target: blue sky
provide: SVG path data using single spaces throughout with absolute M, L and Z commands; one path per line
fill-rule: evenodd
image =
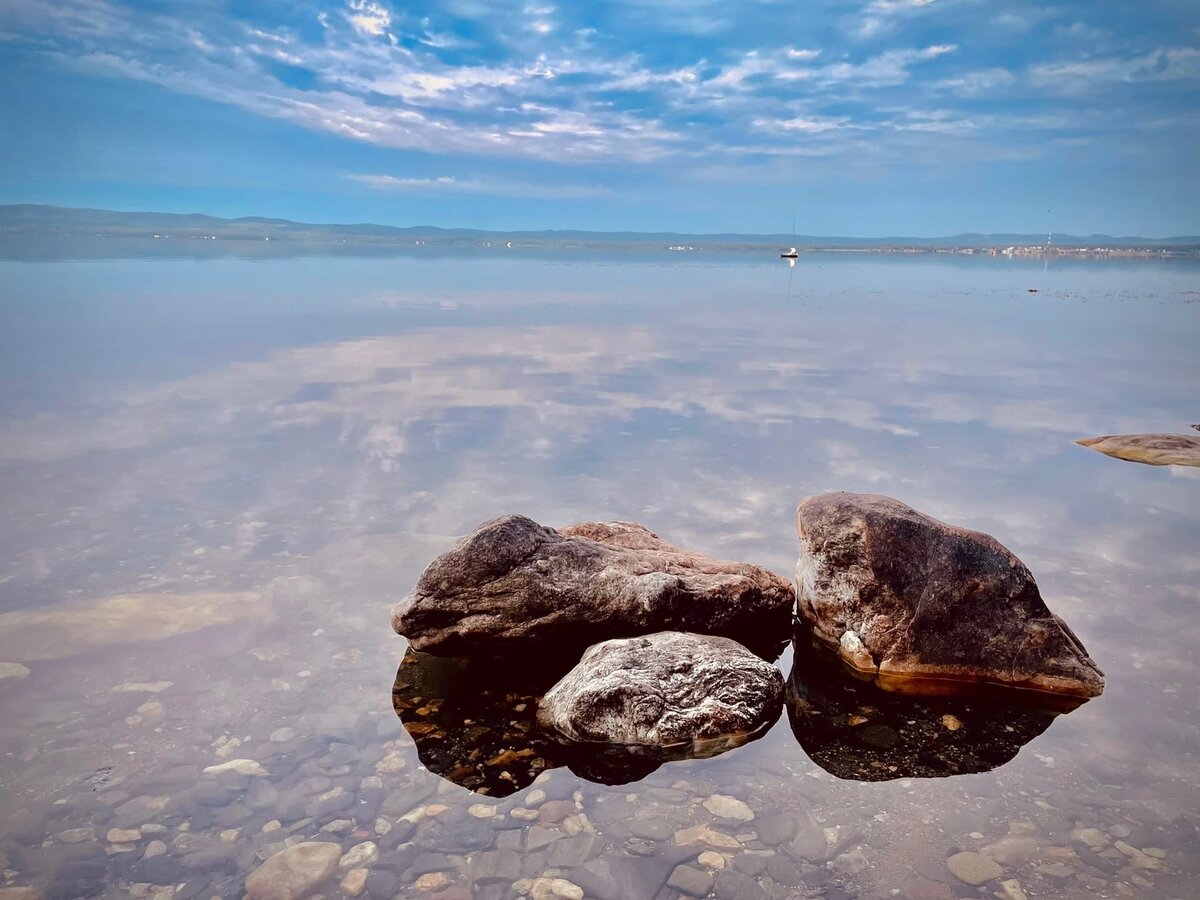
M 833 235 L 938 235 L 970 230 L 1096 232 L 1159 236 L 1200 232 L 1200 3 L 1190 0 L 1043 2 L 972 0 L 858 0 L 854 2 L 619 0 L 597 3 L 345 0 L 330 3 L 84 0 L 1 0 L 0 16 L 0 201 L 331 220 L 503 228 L 574 228 L 703 231 L 789 231 Z

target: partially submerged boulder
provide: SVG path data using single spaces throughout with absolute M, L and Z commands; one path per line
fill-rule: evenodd
M 796 510 L 801 549 L 797 567 L 798 609 L 816 638 L 829 645 L 852 670 L 886 689 L 913 694 L 1022 693 L 1035 702 L 1066 706 L 1101 694 L 1104 676 L 1066 624 L 1048 610 L 1027 567 L 991 536 L 937 521 L 893 499 L 878 495 L 838 492 L 809 497 Z
M 577 666 L 545 694 L 537 715 L 542 728 L 553 729 L 569 741 L 614 744 L 660 749 L 685 748 L 689 756 L 702 747 L 718 752 L 762 733 L 775 721 L 781 709 L 783 681 L 780 671 L 733 640 L 716 636 L 674 632 L 663 632 L 641 637 L 605 641 L 588 649 Z
M 417 650 L 442 655 L 501 655 L 536 647 L 540 653 L 554 652 L 573 660 L 583 649 L 599 641 L 666 630 L 689 631 L 731 637 L 766 655 L 787 641 L 795 595 L 790 583 L 763 568 L 743 563 L 718 561 L 676 548 L 635 522 L 588 523 L 557 530 L 540 525 L 525 516 L 511 515 L 489 521 L 432 562 L 419 579 L 414 592 L 395 605 L 391 624 Z
M 1171 465 L 1200 466 L 1200 438 L 1187 435 L 1167 433 L 1111 435 L 1076 440 L 1077 443 L 1115 458 L 1157 466 Z

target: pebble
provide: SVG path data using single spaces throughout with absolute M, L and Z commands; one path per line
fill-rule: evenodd
M 583 889 L 567 879 L 556 877 L 541 877 L 533 879 L 523 879 L 514 884 L 514 888 L 520 886 L 526 888 L 520 893 L 526 893 L 534 900 L 583 900 L 585 894 Z
M 264 862 L 245 880 L 245 892 L 250 900 L 293 900 L 310 895 L 313 889 L 333 873 L 342 854 L 337 844 L 314 842 L 301 842 L 275 853 Z
M 1000 895 L 1003 900 L 1028 900 L 1020 884 L 1016 879 L 1008 879 L 1000 883 Z
M 265 834 L 269 834 L 279 830 L 282 828 L 282 824 L 279 820 L 275 819 L 262 825 L 260 831 Z
M 703 807 L 716 817 L 734 819 L 740 821 L 752 821 L 756 815 L 746 803 L 731 796 L 714 794 L 702 801 Z
M 368 866 L 379 857 L 379 846 L 373 842 L 367 841 L 354 846 L 341 857 L 338 868 L 347 869 Z
M 269 741 L 275 743 L 288 743 L 295 739 L 296 733 L 295 729 L 291 727 L 282 727 L 272 732 L 269 737 Z
M 1072 868 L 1060 863 L 1041 864 L 1037 869 L 1038 873 L 1051 878 L 1058 879 L 1065 879 L 1070 878 L 1075 874 Z
M 725 868 L 726 864 L 725 857 L 714 851 L 709 850 L 699 854 L 697 861 L 700 865 L 713 870 L 720 870 Z
M 420 876 L 413 884 L 413 890 L 420 892 L 431 892 L 441 890 L 449 885 L 449 879 L 444 872 L 431 872 Z
M 29 676 L 30 672 L 29 668 L 20 663 L 10 662 L 0 662 L 0 681 L 11 680 L 21 680 Z
M 946 866 L 958 879 L 972 885 L 979 885 L 999 877 L 1002 873 L 1001 867 L 993 860 L 979 853 L 968 851 L 964 851 L 953 855 L 946 860 Z
M 131 843 L 139 841 L 142 837 L 141 831 L 137 829 L 131 829 L 111 828 L 106 835 L 106 839 L 111 843 L 116 844 Z
M 91 841 L 95 840 L 95 834 L 93 829 L 89 827 L 82 827 L 80 828 L 69 829 L 59 833 L 57 837 L 60 842 L 67 844 L 77 844 L 86 841 Z
M 678 846 L 687 846 L 695 844 L 706 844 L 712 847 L 730 849 L 740 849 L 741 845 L 736 839 L 726 834 L 714 830 L 705 825 L 699 825 L 677 831 L 674 836 L 674 843 Z
M 673 871 L 668 881 L 668 886 L 683 894 L 695 897 L 706 897 L 712 888 L 714 877 L 711 873 L 686 865 L 679 865 Z
M 962 728 L 963 724 L 957 717 L 951 714 L 942 715 L 941 723 L 947 730 L 955 732 Z
M 343 893 L 351 897 L 356 897 L 362 894 L 366 887 L 369 874 L 368 868 L 354 868 L 340 881 L 340 888 Z
M 534 807 L 539 806 L 546 801 L 547 795 L 545 791 L 540 789 L 535 789 L 526 796 L 524 803 L 525 807 Z
M 860 847 L 837 856 L 831 861 L 830 866 L 837 871 L 847 876 L 853 876 L 869 867 L 869 861 Z
M 202 770 L 204 774 L 212 774 L 217 775 L 227 772 L 232 772 L 244 776 L 264 776 L 269 773 L 256 761 L 242 758 L 233 760 L 207 767 Z
M 474 804 L 468 807 L 468 814 L 474 818 L 479 819 L 488 819 L 497 816 L 497 811 L 494 806 L 486 804 Z
M 151 859 L 166 854 L 167 850 L 166 844 L 160 840 L 154 840 L 147 845 L 142 859 Z
M 113 693 L 134 692 L 149 693 L 159 693 L 168 689 L 175 684 L 169 681 L 158 681 L 156 682 L 127 682 L 114 686 L 108 690 Z
M 137 714 L 145 718 L 162 718 L 165 714 L 165 709 L 162 703 L 158 701 L 147 701 L 139 706 L 136 710 Z

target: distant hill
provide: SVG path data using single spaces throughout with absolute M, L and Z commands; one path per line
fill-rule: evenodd
M 131 212 L 28 204 L 0 205 L 0 238 L 24 236 L 141 238 L 166 240 L 209 239 L 251 241 L 350 242 L 368 244 L 411 244 L 418 241 L 443 244 L 513 241 L 525 244 L 573 246 L 685 246 L 708 249 L 732 249 L 769 246 L 793 246 L 811 249 L 924 248 L 1035 246 L 1045 243 L 1046 234 L 993 234 L 971 233 L 939 237 L 902 236 L 871 238 L 777 234 L 690 234 L 670 232 L 601 232 L 572 230 L 496 231 L 418 225 L 405 227 L 371 224 L 315 224 L 265 217 L 222 218 L 201 214 Z M 1053 234 L 1053 245 L 1067 247 L 1179 248 L 1200 246 L 1200 236 L 1151 237 Z

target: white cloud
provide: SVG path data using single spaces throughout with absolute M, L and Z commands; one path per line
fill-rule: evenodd
M 863 11 L 861 19 L 854 31 L 861 38 L 870 38 L 890 28 L 896 18 L 933 5 L 936 0 L 872 0 Z
M 504 181 L 485 181 L 474 179 L 460 179 L 453 176 L 423 177 L 402 177 L 383 174 L 349 174 L 347 178 L 379 190 L 420 193 L 433 192 L 473 193 L 543 199 L 587 199 L 611 196 L 611 190 L 598 186 L 540 184 Z
M 842 129 L 848 127 L 851 120 L 847 117 L 811 116 L 798 116 L 788 119 L 755 119 L 753 123 L 756 127 L 792 132 L 815 134 Z
M 1136 82 L 1190 80 L 1200 80 L 1200 49 L 1192 47 L 1159 48 L 1139 56 L 1129 58 L 1109 57 L 1036 65 L 1030 68 L 1030 75 L 1036 79 L 1057 84 L 1066 89 L 1086 90 L 1095 82 Z
M 348 0 L 346 17 L 353 27 L 361 34 L 377 36 L 383 35 L 391 24 L 391 13 L 386 7 L 371 0 Z
M 869 86 L 886 86 L 900 84 L 908 80 L 910 75 L 909 68 L 916 63 L 930 60 L 954 52 L 957 48 L 955 44 L 929 46 L 922 49 L 900 49 L 887 51 L 860 64 L 839 63 L 824 67 L 820 71 L 820 79 L 828 83 L 839 82 L 855 82 Z
M 975 96 L 992 92 L 1013 85 L 1017 80 L 1015 75 L 1007 69 L 1000 67 L 969 72 L 934 82 L 933 88 L 950 91 L 965 96 Z

